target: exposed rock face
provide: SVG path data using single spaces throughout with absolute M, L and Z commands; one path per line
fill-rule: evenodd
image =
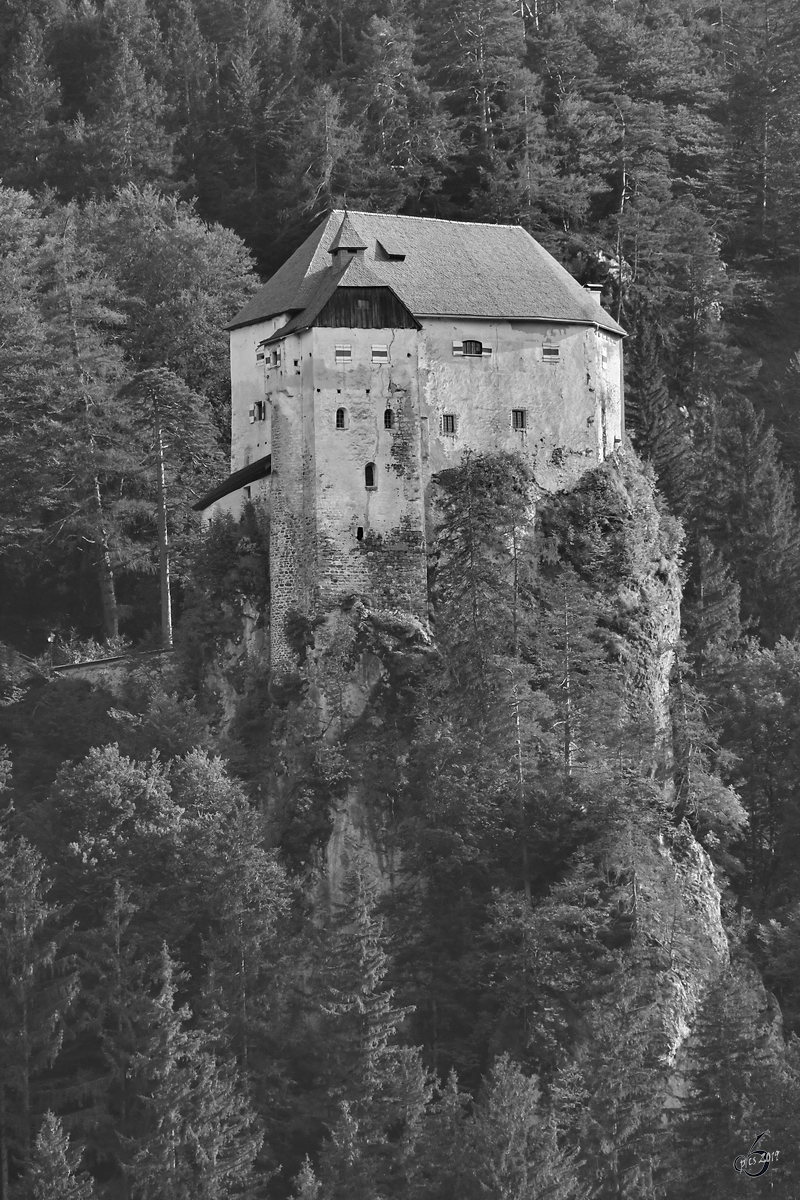
M 683 1088 L 682 1068 L 699 1005 L 729 963 L 729 950 L 720 910 L 720 896 L 711 859 L 684 821 L 677 826 L 669 819 L 673 772 L 670 711 L 670 680 L 680 629 L 679 528 L 656 504 L 653 487 L 634 460 L 620 458 L 583 477 L 572 493 L 549 503 L 562 506 L 551 522 L 550 536 L 562 537 L 570 562 L 604 596 L 611 616 L 610 640 L 625 666 L 626 700 L 632 719 L 640 721 L 645 769 L 624 834 L 610 834 L 603 848 L 603 868 L 630 879 L 631 946 L 620 951 L 638 977 L 639 994 L 648 1007 L 647 1025 L 669 1082 L 667 1104 L 676 1104 Z M 297 693 L 285 710 L 284 740 L 294 737 L 294 747 L 282 759 L 307 755 L 323 778 L 315 803 L 327 811 L 326 833 L 318 832 L 313 875 L 316 903 L 329 906 L 341 898 L 343 882 L 356 860 L 368 864 L 386 889 L 391 888 L 400 866 L 392 838 L 394 786 L 377 784 L 387 754 L 386 725 L 390 720 L 398 669 L 423 674 L 436 651 L 428 630 L 412 612 L 370 609 L 358 600 L 332 607 L 306 630 L 298 654 Z M 297 781 L 300 771 L 285 763 L 269 783 L 273 805 L 305 803 L 309 784 Z M 266 659 L 265 637 L 254 615 L 243 643 L 231 648 L 232 659 Z M 588 1009 L 586 1027 L 590 1039 L 594 1015 L 626 1037 L 624 1018 L 604 1010 L 602 1001 Z M 224 705 L 231 718 L 237 697 L 232 691 Z M 339 752 L 344 742 L 349 747 L 346 762 Z M 395 761 L 403 759 L 394 743 Z

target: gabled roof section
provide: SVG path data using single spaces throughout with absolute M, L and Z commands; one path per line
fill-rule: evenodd
M 369 268 L 361 258 L 351 257 L 343 263 L 335 264 L 319 277 L 304 309 L 261 344 L 266 345 L 279 341 L 288 335 L 310 327 L 339 287 L 386 288 L 395 294 L 400 303 L 407 307 L 394 289 L 374 271 Z M 413 313 L 409 313 L 415 326 L 420 327 Z
M 297 312 L 302 322 L 296 329 L 310 324 L 306 310 L 317 297 L 325 275 L 337 275 L 342 268 L 328 254 L 347 218 L 367 248 L 349 262 L 347 280 L 355 286 L 350 270 L 355 265 L 369 271 L 375 280 L 370 286 L 389 286 L 414 316 L 480 317 L 490 319 L 536 319 L 598 326 L 612 333 L 625 334 L 615 320 L 581 287 L 563 267 L 520 226 L 469 223 L 364 212 L 348 213 L 333 211 L 236 317 L 230 328 L 257 322 L 282 312 Z M 279 332 L 289 333 L 292 321 Z M 403 253 L 403 260 L 386 256 Z
M 348 212 L 345 212 L 342 222 L 336 235 L 328 250 L 331 255 L 335 255 L 340 250 L 356 251 L 367 249 L 367 244 L 362 240 L 355 227 Z

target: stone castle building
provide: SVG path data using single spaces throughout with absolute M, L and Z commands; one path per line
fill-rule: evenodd
M 288 666 L 294 659 L 284 631 L 287 613 L 309 614 L 348 595 L 362 595 L 375 607 L 409 609 L 424 618 L 427 608 L 427 546 L 431 532 L 431 486 L 435 473 L 457 464 L 465 449 L 518 451 L 530 461 L 538 484 L 549 491 L 569 486 L 582 472 L 610 454 L 623 436 L 622 328 L 522 227 L 334 210 L 241 311 L 230 326 L 232 398 L 232 475 L 195 506 L 206 514 L 239 510 L 245 498 L 265 498 L 270 507 L 271 651 L 273 666 Z

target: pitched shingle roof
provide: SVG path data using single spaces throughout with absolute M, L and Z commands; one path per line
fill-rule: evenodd
M 469 223 L 383 214 L 334 210 L 239 313 L 229 328 L 250 324 L 284 312 L 302 313 L 338 270 L 335 257 L 332 264 L 329 251 L 346 217 L 348 238 L 357 235 L 367 246 L 357 260 L 375 276 L 377 284 L 390 287 L 415 316 L 445 316 L 548 320 L 597 325 L 620 334 L 624 331 L 551 255 L 520 226 Z M 403 260 L 387 260 L 386 253 L 398 252 L 406 254 Z

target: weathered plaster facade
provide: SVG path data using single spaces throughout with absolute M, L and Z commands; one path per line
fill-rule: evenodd
M 263 309 L 279 304 L 285 311 L 246 311 L 231 331 L 232 471 L 237 473 L 269 455 L 269 474 L 216 500 L 206 511 L 236 511 L 245 498 L 268 498 L 271 512 L 271 654 L 274 667 L 290 666 L 294 656 L 285 634 L 286 617 L 292 610 L 310 616 L 348 596 L 360 595 L 376 608 L 403 608 L 424 618 L 427 610 L 426 531 L 430 535 L 432 481 L 437 472 L 457 464 L 466 449 L 518 451 L 530 461 L 538 484 L 547 491 L 570 486 L 584 470 L 610 455 L 623 437 L 622 332 L 599 305 L 520 229 L 356 214 L 337 218 L 330 227 L 338 238 L 314 251 L 335 261 L 302 276 L 306 302 L 264 298 Z M 430 287 L 423 250 L 414 243 L 429 226 L 448 227 L 433 234 L 464 240 L 495 238 L 495 249 L 483 268 L 489 297 L 486 317 L 466 312 L 483 302 L 468 259 L 461 266 L 479 293 L 459 306 L 458 283 L 450 279 L 437 304 L 453 307 L 453 313 L 427 313 L 414 301 L 413 288 Z M 514 262 L 496 280 L 494 259 L 509 239 L 516 255 L 535 247 L 535 279 L 562 290 L 543 306 L 558 310 L 557 317 L 538 316 L 539 297 L 524 294 Z M 382 241 L 376 237 L 373 257 L 357 232 L 371 220 L 390 224 L 389 237 L 378 227 L 383 241 L 405 251 L 384 263 Z M 400 327 L 370 326 L 375 313 L 391 311 Z M 393 274 L 395 261 L 404 267 L 408 257 L 416 275 Z M 514 316 L 493 315 L 492 308 L 515 307 Z M 334 325 L 345 313 L 352 324 Z M 398 228 L 405 240 L 391 242 Z

